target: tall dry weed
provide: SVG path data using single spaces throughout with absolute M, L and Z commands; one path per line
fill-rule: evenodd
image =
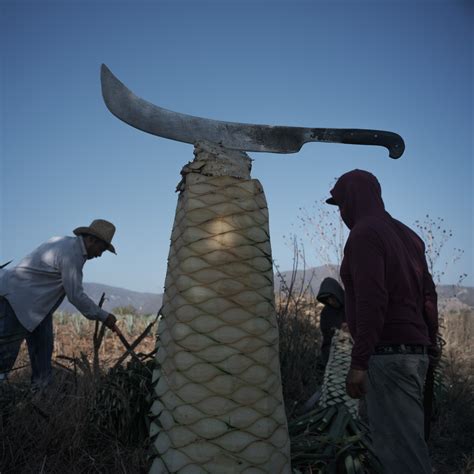
M 70 373 L 62 372 L 56 375 L 54 384 L 42 393 L 32 393 L 28 385 L 19 383 L 2 387 L 1 400 L 0 441 L 0 473 L 7 474 L 29 473 L 68 474 L 100 472 L 129 473 L 140 473 L 146 464 L 146 446 L 127 445 L 112 434 L 105 432 L 89 421 L 96 393 L 95 381 L 82 375 L 76 381 Z
M 295 285 L 297 272 L 297 260 L 288 281 L 286 281 L 277 268 L 277 275 L 280 280 L 280 292 L 276 298 L 276 309 L 279 334 L 279 349 L 282 380 L 282 387 L 287 415 L 288 419 L 298 413 L 300 407 L 311 397 L 321 384 L 324 370 L 319 361 L 319 357 L 321 342 L 321 336 L 319 328 L 319 317 L 321 309 L 315 298 L 308 290 L 310 282 L 306 288 L 303 284 Z
M 449 351 L 443 357 L 443 373 L 445 389 L 439 393 L 436 408 L 436 413 L 432 429 L 430 443 L 429 442 L 431 456 L 439 474 L 474 473 L 474 376 L 472 370 L 472 358 L 462 356 L 459 351 Z
M 124 348 L 108 331 L 101 347 L 94 347 L 93 335 L 94 331 L 93 322 L 86 321 L 81 327 L 71 319 L 66 318 L 56 325 L 56 337 L 53 363 L 55 372 L 53 384 L 43 391 L 33 393 L 29 385 L 29 369 L 22 368 L 28 360 L 24 346 L 16 365 L 17 370 L 13 372 L 9 382 L 0 385 L 0 472 L 13 474 L 24 473 L 72 474 L 100 472 L 105 473 L 139 473 L 148 471 L 148 441 L 147 415 L 151 400 L 151 385 L 150 356 L 145 356 L 155 345 L 155 336 L 149 333 L 132 335 L 123 330 L 129 338 L 133 336 L 141 343 L 135 349 L 144 361 L 138 368 L 124 360 Z M 148 321 L 143 320 L 137 327 L 147 329 Z M 95 361 L 97 354 L 105 356 Z M 116 361 L 123 362 L 113 369 Z

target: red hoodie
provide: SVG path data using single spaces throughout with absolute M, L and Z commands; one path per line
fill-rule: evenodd
M 437 296 L 434 284 L 426 263 L 424 243 L 417 234 L 385 211 L 380 184 L 372 174 L 361 170 L 354 170 L 341 176 L 331 191 L 334 203 L 339 206 L 342 219 L 350 230 L 340 271 L 346 294 L 346 317 L 354 343 L 351 368 L 366 370 L 370 356 L 374 353 L 374 346 L 388 344 L 415 344 L 428 345 L 435 344 L 438 327 Z

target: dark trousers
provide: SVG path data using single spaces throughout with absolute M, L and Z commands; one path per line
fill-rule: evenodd
M 26 338 L 32 371 L 31 381 L 33 385 L 41 386 L 45 386 L 49 384 L 52 378 L 52 364 L 51 362 L 54 344 L 53 325 L 52 313 L 48 314 L 33 332 L 29 332 L 20 323 L 8 301 L 4 298 L 0 297 L 0 379 L 5 377 L 13 367 L 22 343 Z

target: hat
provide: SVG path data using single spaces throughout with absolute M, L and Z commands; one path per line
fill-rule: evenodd
M 89 227 L 79 227 L 73 230 L 73 233 L 76 235 L 88 234 L 96 237 L 108 244 L 108 250 L 116 254 L 115 248 L 111 243 L 113 237 L 116 229 L 114 225 L 110 222 L 105 220 L 100 219 L 96 219 L 91 223 Z

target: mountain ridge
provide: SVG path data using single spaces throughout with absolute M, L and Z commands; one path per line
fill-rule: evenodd
M 103 307 L 105 311 L 113 312 L 116 308 L 133 307 L 138 315 L 156 314 L 162 306 L 163 293 L 140 292 L 94 282 L 85 282 L 83 285 L 85 293 L 94 301 L 98 303 L 103 292 L 106 298 Z M 290 271 L 277 272 L 274 277 L 276 292 L 284 291 L 284 287 L 293 285 L 293 291 L 299 292 L 302 286 L 316 295 L 323 279 L 329 276 L 337 279 L 337 265 L 314 267 L 304 270 L 299 270 L 294 273 Z M 474 307 L 474 287 L 451 285 L 437 285 L 438 299 L 451 302 L 456 301 L 463 305 Z M 77 309 L 66 298 L 57 310 L 65 312 L 78 313 Z

